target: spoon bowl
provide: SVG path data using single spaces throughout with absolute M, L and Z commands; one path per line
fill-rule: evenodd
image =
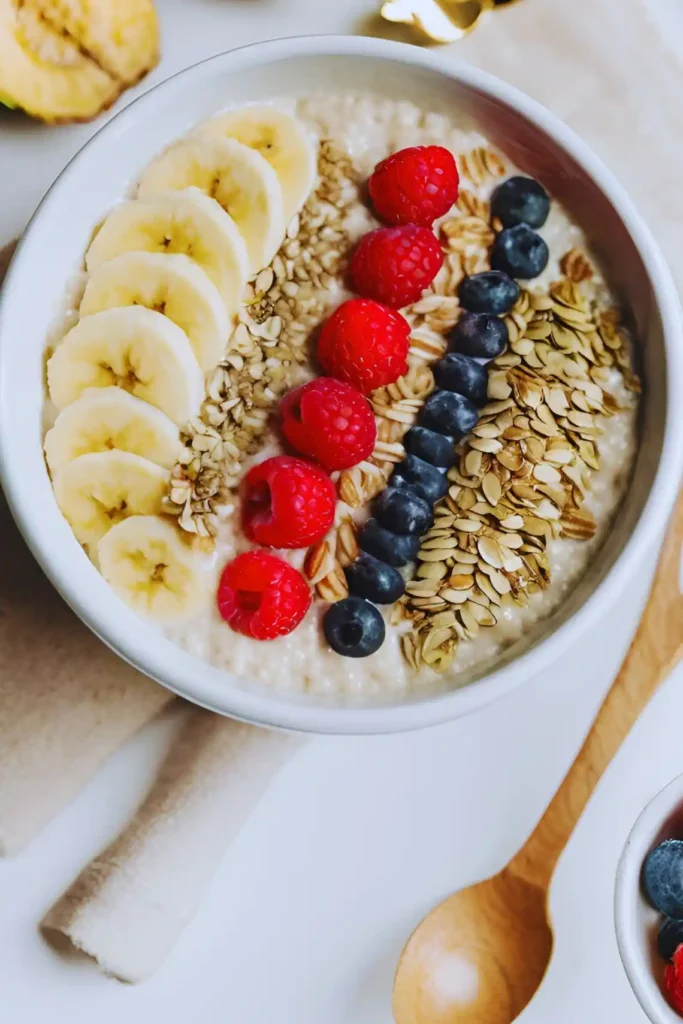
M 551 956 L 554 936 L 546 919 L 546 894 L 541 888 L 507 869 L 492 878 L 452 895 L 427 916 L 408 941 L 398 966 L 394 991 L 395 1019 L 403 1024 L 505 1024 L 515 1019 L 530 1000 L 539 986 Z M 517 965 L 522 950 L 528 969 L 520 973 Z

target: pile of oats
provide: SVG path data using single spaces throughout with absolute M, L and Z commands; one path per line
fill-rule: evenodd
M 181 529 L 210 541 L 218 529 L 219 509 L 227 514 L 245 457 L 258 448 L 279 397 L 294 384 L 311 355 L 308 347 L 312 329 L 323 319 L 329 307 L 349 249 L 349 236 L 343 224 L 350 209 L 358 202 L 359 188 L 350 158 L 335 143 L 325 139 L 320 143 L 318 185 L 299 215 L 289 225 L 285 241 L 269 267 L 260 272 L 248 286 L 235 331 L 230 339 L 226 356 L 209 377 L 206 398 L 197 417 L 188 424 L 182 434 L 183 449 L 172 472 L 170 492 L 165 502 L 165 511 L 177 517 Z
M 444 671 L 453 659 L 459 641 L 475 637 L 481 627 L 494 626 L 502 610 L 512 604 L 525 605 L 530 595 L 546 588 L 551 580 L 546 546 L 552 538 L 587 540 L 595 534 L 596 524 L 584 501 L 591 473 L 600 468 L 598 438 L 602 431 L 601 421 L 621 410 L 618 402 L 605 386 L 611 369 L 618 368 L 628 389 L 637 392 L 640 385 L 630 366 L 628 339 L 614 310 L 603 311 L 567 276 L 541 295 L 524 290 L 507 319 L 510 336 L 509 350 L 489 365 L 489 403 L 483 408 L 476 428 L 458 447 L 458 464 L 448 471 L 449 492 L 435 507 L 435 524 L 423 539 L 417 573 L 395 613 L 395 621 L 410 620 L 411 628 L 401 637 L 404 653 L 411 667 Z M 574 249 L 563 261 L 564 268 L 580 268 L 580 280 L 588 280 L 589 259 Z

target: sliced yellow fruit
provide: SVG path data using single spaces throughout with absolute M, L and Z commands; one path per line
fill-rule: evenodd
M 189 257 L 202 268 L 217 288 L 223 299 L 228 315 L 233 316 L 242 298 L 248 275 L 248 262 L 245 244 L 235 222 L 218 204 L 195 187 L 120 204 L 113 210 L 97 232 L 86 254 L 86 267 L 91 273 L 104 263 L 124 253 L 141 252 L 181 254 Z
M 170 476 L 167 470 L 137 455 L 117 450 L 85 454 L 66 464 L 54 474 L 53 483 L 55 496 L 60 509 L 79 541 L 90 549 L 115 525 L 130 516 L 153 514 L 161 512 L 161 502 L 167 490 Z
M 317 143 L 300 120 L 294 116 L 268 104 L 256 104 L 243 107 L 218 115 L 201 125 L 198 131 L 209 136 L 222 138 L 230 137 L 258 152 L 275 170 L 283 192 L 284 211 L 286 224 L 300 210 L 314 187 L 317 176 Z
M 80 308 L 81 317 L 108 309 L 126 306 L 142 306 L 164 314 L 186 333 L 199 364 L 205 370 L 215 367 L 225 353 L 231 328 L 225 306 L 216 287 L 199 265 L 185 255 L 160 253 L 133 252 L 123 254 L 97 267 L 89 277 Z
M 171 146 L 147 168 L 140 181 L 138 195 L 143 198 L 170 190 L 196 187 L 218 202 L 235 222 L 247 248 L 250 274 L 256 273 L 271 261 L 282 241 L 286 228 L 282 190 L 276 173 L 267 161 L 256 151 L 230 138 L 219 138 L 195 133 Z
M 112 528 L 99 543 L 97 553 L 100 570 L 120 598 L 137 612 L 161 623 L 168 623 L 197 612 L 208 592 L 206 574 L 202 567 L 200 556 L 181 539 L 178 527 L 168 519 L 160 516 L 145 515 L 131 517 Z
M 20 107 L 28 113 L 47 122 L 91 119 L 115 100 L 122 91 L 139 80 L 157 63 L 159 56 L 159 27 L 152 0 L 0 0 L 0 93 L 3 102 Z
M 44 446 L 48 466 L 53 474 L 64 465 L 84 454 L 115 449 L 136 454 L 170 470 L 174 464 L 181 446 L 178 427 L 160 410 L 116 386 L 86 390 L 76 401 L 64 408 L 45 437 Z
M 198 411 L 204 394 L 203 376 L 184 332 L 166 316 L 142 307 L 124 307 L 105 311 L 83 318 L 69 331 L 48 362 L 47 372 L 50 397 L 59 410 L 77 400 L 87 388 L 119 387 L 158 408 L 177 424 L 183 424 Z

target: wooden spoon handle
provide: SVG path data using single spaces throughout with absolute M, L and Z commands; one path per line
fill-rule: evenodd
M 509 866 L 510 872 L 544 888 L 548 886 L 558 859 L 599 780 L 649 700 L 683 654 L 683 599 L 680 593 L 678 578 L 683 536 L 683 493 L 679 499 L 660 557 L 652 589 L 638 629 L 622 666 L 573 764 L 538 825 Z

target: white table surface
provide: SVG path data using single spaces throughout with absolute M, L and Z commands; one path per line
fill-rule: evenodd
M 38 937 L 35 923 L 80 869 L 123 826 L 151 778 L 171 732 L 171 722 L 156 723 L 119 752 L 84 792 L 18 859 L 0 862 L 0 1020 L 8 1024 L 184 1022 L 189 1018 L 248 1024 L 391 1024 L 389 997 L 395 960 L 411 928 L 434 903 L 453 890 L 498 870 L 522 842 L 558 784 L 623 656 L 644 599 L 653 554 L 616 607 L 600 619 L 572 657 L 480 714 L 425 733 L 384 738 L 314 740 L 282 774 L 227 855 L 201 911 L 155 979 L 134 989 L 103 978 L 90 964 L 63 963 Z M 545 984 L 521 1019 L 527 1024 L 641 1023 L 645 1020 L 622 973 L 613 933 L 612 904 L 615 865 L 628 830 L 645 802 L 683 768 L 683 670 L 678 670 L 651 704 L 605 777 L 561 861 L 551 897 L 557 947 Z M 188 64 L 239 43 L 301 32 L 371 31 L 372 0 L 159 0 L 164 32 L 164 61 L 145 86 Z M 21 230 L 49 183 L 94 129 L 90 125 L 50 129 L 0 114 L 0 245 Z M 654 2 L 662 19 L 675 15 L 675 1 Z

